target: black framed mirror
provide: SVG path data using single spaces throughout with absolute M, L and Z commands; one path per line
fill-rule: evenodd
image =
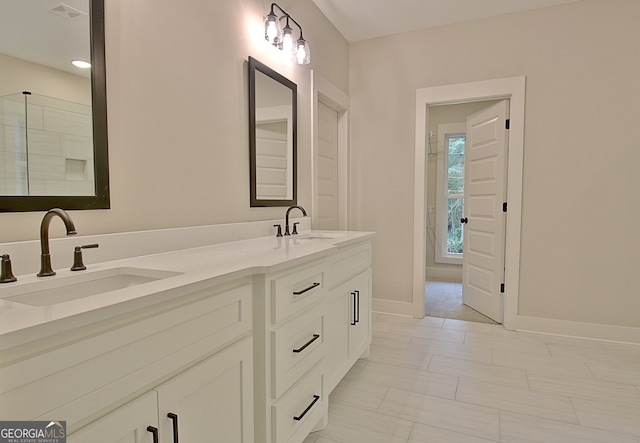
M 34 17 L 59 20 L 78 18 L 78 22 L 82 21 L 82 14 L 86 11 L 84 19 L 88 18 L 89 26 L 83 28 L 84 32 L 79 36 L 74 33 L 72 42 L 80 42 L 89 48 L 91 65 L 90 75 L 91 103 L 87 116 L 88 148 L 90 154 L 78 161 L 73 158 L 81 156 L 70 154 L 71 159 L 65 158 L 66 163 L 61 166 L 41 165 L 39 170 L 63 169 L 62 174 L 71 175 L 71 181 L 84 174 L 89 177 L 90 184 L 86 191 L 42 191 L 35 186 L 36 190 L 30 190 L 29 167 L 29 152 L 23 153 L 23 162 L 26 166 L 18 166 L 15 170 L 23 169 L 27 171 L 18 173 L 27 177 L 22 179 L 26 184 L 18 184 L 18 191 L 6 190 L 0 193 L 0 212 L 15 212 L 47 210 L 54 207 L 72 210 L 89 209 L 106 209 L 110 207 L 107 123 L 105 53 L 104 12 L 104 0 L 73 0 L 72 5 L 61 4 L 49 10 L 43 9 L 43 5 L 35 4 L 35 11 L 25 9 L 2 11 L 6 19 L 15 22 L 17 26 L 25 27 L 34 26 Z M 21 48 L 4 50 L 0 47 L 0 52 L 8 55 L 10 59 L 25 60 L 30 63 L 41 64 L 33 53 L 22 57 Z M 67 147 L 61 140 L 62 151 L 76 149 L 71 141 Z M 43 39 L 49 38 L 55 46 L 62 44 L 51 36 L 44 34 Z M 8 2 L 26 8 L 31 2 Z M 29 94 L 24 99 L 34 100 L 38 94 L 36 90 L 34 95 Z M 25 121 L 29 110 L 25 101 Z M 23 132 L 29 136 L 26 123 Z M 56 13 L 63 18 L 53 17 Z M 43 97 L 45 101 L 53 97 Z M 11 6 L 4 4 L 3 8 Z
M 287 206 L 296 204 L 297 170 L 296 160 L 297 138 L 297 85 L 277 72 L 250 56 L 248 60 L 249 74 L 249 113 L 250 147 L 250 207 Z

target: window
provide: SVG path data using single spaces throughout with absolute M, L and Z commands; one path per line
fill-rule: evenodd
M 464 168 L 466 135 L 465 123 L 438 125 L 438 174 L 436 224 L 436 261 L 442 263 L 462 264 L 462 259 L 464 236 L 464 228 L 460 221 L 464 216 Z

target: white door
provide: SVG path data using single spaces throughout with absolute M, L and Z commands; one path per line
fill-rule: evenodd
M 321 102 L 318 102 L 318 142 L 317 159 L 318 163 L 317 182 L 317 221 L 313 229 L 338 230 L 338 213 L 339 209 L 338 186 L 338 112 Z
M 463 302 L 467 305 L 498 322 L 502 323 L 503 315 L 501 291 L 504 275 L 504 252 L 506 215 L 503 211 L 503 204 L 506 200 L 507 131 L 506 126 L 509 108 L 509 100 L 504 100 L 467 117 L 467 137 L 465 151 L 464 249 L 463 256 Z
M 174 433 L 178 430 L 179 441 L 187 442 L 204 442 L 249 443 L 254 441 L 253 417 L 252 348 L 250 337 L 216 354 L 199 364 L 168 381 L 156 389 L 158 396 L 158 417 L 161 443 L 171 443 L 175 442 Z
M 158 429 L 157 400 L 157 393 L 153 391 L 145 394 L 129 403 L 128 403 L 78 431 L 68 436 L 67 442 L 72 443 L 153 443 L 153 435 L 151 431 Z
M 288 176 L 289 172 L 288 159 L 288 153 L 289 149 L 288 144 L 288 122 L 285 120 L 278 121 L 256 122 L 256 195 L 258 199 L 286 199 L 291 197 L 288 194 Z

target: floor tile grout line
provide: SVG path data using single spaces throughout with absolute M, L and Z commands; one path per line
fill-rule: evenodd
M 429 423 L 422 422 L 418 420 L 414 420 L 406 417 L 403 413 L 396 413 L 397 415 L 392 414 L 394 413 L 386 413 L 383 409 L 382 411 L 378 408 L 375 412 L 386 417 L 412 422 L 412 427 L 417 423 L 422 425 L 436 428 L 447 431 L 454 432 L 459 434 L 476 438 L 487 438 L 481 437 L 475 434 L 471 434 L 467 432 L 457 431 L 444 427 L 439 426 Z M 473 404 L 471 403 L 457 401 L 460 403 L 465 404 L 470 406 L 479 407 L 487 409 L 493 409 L 499 413 L 500 409 L 496 408 Z M 434 395 L 420 394 L 423 395 L 442 399 L 445 397 L 432 396 Z M 412 393 L 412 392 L 397 388 L 392 388 L 404 392 Z M 458 401 L 451 399 L 447 399 L 445 400 Z

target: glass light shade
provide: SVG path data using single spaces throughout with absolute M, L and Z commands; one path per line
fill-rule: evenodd
M 279 38 L 280 32 L 280 28 L 276 14 L 270 13 L 265 20 L 265 39 L 273 44 L 277 44 Z
M 297 45 L 294 57 L 295 62 L 302 65 L 310 63 L 310 53 L 309 46 L 305 39 L 301 38 L 297 41 Z
M 287 24 L 282 31 L 282 36 L 281 49 L 287 54 L 293 55 L 294 45 L 293 31 L 291 27 Z

